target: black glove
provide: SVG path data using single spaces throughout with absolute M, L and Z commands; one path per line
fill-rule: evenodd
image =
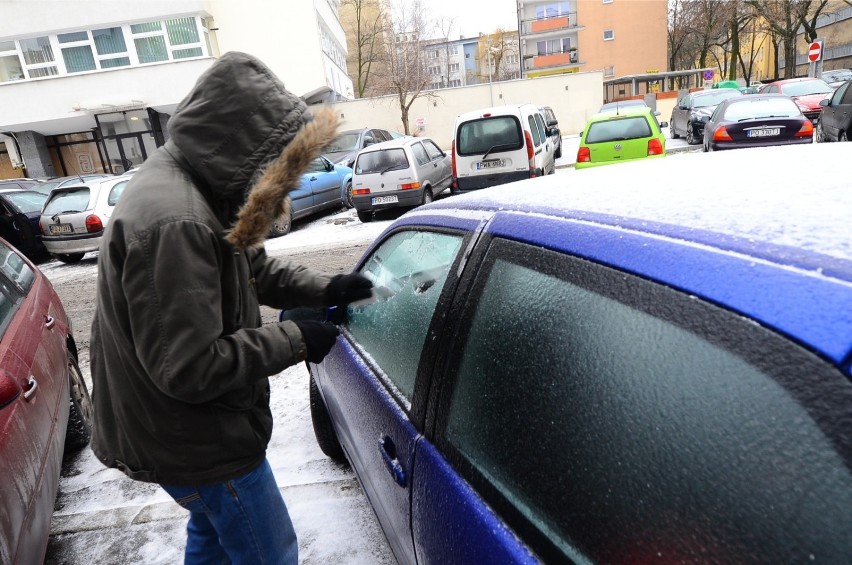
M 343 275 L 334 275 L 326 290 L 326 294 L 330 303 L 337 306 L 344 306 L 356 301 L 365 299 L 371 297 L 373 284 L 370 280 L 358 273 L 354 273 Z
M 332 324 L 308 320 L 302 320 L 294 322 L 302 333 L 305 342 L 307 354 L 306 359 L 313 363 L 320 363 L 336 342 L 336 338 L 339 334 L 338 328 Z

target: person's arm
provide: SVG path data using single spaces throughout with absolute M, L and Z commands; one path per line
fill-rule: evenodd
M 321 307 L 332 305 L 326 291 L 333 277 L 309 268 L 279 259 L 268 257 L 264 249 L 249 249 L 248 253 L 256 283 L 259 302 L 264 305 L 281 309 L 288 309 L 296 307 Z
M 234 252 L 222 248 L 222 242 L 207 225 L 188 220 L 161 225 L 129 245 L 122 284 L 129 303 L 131 328 L 135 347 L 135 354 L 156 386 L 169 396 L 190 403 L 203 403 L 272 375 L 306 358 L 305 342 L 295 322 L 283 322 L 250 329 L 240 329 L 229 335 L 223 335 L 220 277 L 221 254 Z

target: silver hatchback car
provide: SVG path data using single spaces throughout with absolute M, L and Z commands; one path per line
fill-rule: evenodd
M 424 137 L 407 137 L 377 144 L 361 151 L 355 161 L 352 184 L 353 204 L 362 223 L 371 221 L 375 210 L 399 207 L 412 207 L 431 202 L 434 196 L 449 188 L 452 181 L 451 158 L 435 144 L 432 139 Z
M 39 225 L 45 247 L 50 254 L 65 263 L 75 263 L 80 261 L 86 253 L 98 250 L 104 229 L 121 194 L 131 179 L 131 176 L 120 176 L 80 183 L 53 189 L 42 210 Z

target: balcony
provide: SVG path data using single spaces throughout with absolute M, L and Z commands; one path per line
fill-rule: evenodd
M 551 17 L 521 21 L 521 35 L 543 34 L 567 30 L 576 31 L 582 27 L 577 25 L 576 11 L 567 14 Z
M 568 51 L 542 54 L 530 57 L 524 58 L 524 70 L 526 71 L 546 69 L 550 69 L 556 67 L 566 67 L 574 65 L 580 66 L 578 51 L 575 48 Z

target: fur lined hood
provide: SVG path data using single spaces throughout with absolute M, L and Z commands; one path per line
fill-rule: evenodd
M 285 211 L 289 203 L 288 194 L 297 187 L 302 174 L 310 163 L 336 137 L 338 121 L 333 111 L 326 109 L 311 116 L 302 100 L 288 91 L 280 80 L 258 59 L 245 53 L 229 52 L 220 57 L 198 80 L 194 88 L 178 106 L 169 122 L 170 141 L 176 146 L 197 179 L 203 183 L 214 204 L 240 210 L 237 221 L 228 236 L 230 242 L 241 249 L 263 244 L 272 220 Z

